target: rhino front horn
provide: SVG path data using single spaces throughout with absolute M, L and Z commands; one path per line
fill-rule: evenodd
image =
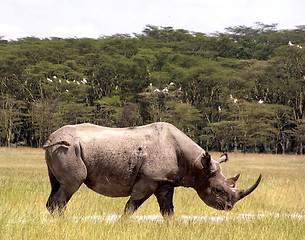
M 251 187 L 245 190 L 241 190 L 239 194 L 240 194 L 238 200 L 239 200 L 245 197 L 251 193 L 256 189 L 260 182 L 262 177 L 261 173 L 255 184 Z

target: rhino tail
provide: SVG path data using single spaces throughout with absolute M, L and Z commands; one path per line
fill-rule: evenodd
M 58 141 L 53 143 L 51 140 L 47 140 L 44 144 L 42 148 L 45 150 L 46 150 L 51 147 L 57 145 L 71 146 L 72 145 L 68 142 L 63 140 L 64 141 Z

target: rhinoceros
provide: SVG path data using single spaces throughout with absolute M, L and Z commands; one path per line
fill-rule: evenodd
M 248 195 L 255 190 L 261 180 L 261 174 L 253 186 L 245 190 L 240 190 L 235 187 L 239 174 L 235 177 L 227 179 L 222 173 L 220 163 L 228 161 L 227 154 L 223 154 L 218 160 L 213 160 L 210 155 L 180 130 L 171 124 L 163 122 L 159 122 L 143 126 L 124 128 L 109 128 L 87 123 L 76 125 L 66 125 L 51 134 L 43 146 L 51 186 L 51 192 L 46 205 L 47 209 L 52 213 L 56 211 L 62 211 L 71 197 L 83 183 L 89 188 L 100 194 L 111 197 L 130 197 L 125 207 L 124 215 L 131 215 L 147 199 L 154 194 L 160 206 L 160 212 L 164 216 L 173 214 L 173 198 L 174 188 L 181 186 L 194 188 L 199 196 L 207 205 L 220 210 L 231 210 L 236 202 Z

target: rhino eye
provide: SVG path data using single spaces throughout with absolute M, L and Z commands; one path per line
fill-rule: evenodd
M 217 188 L 215 188 L 214 190 L 213 188 L 213 193 L 217 195 L 221 193 L 221 189 Z

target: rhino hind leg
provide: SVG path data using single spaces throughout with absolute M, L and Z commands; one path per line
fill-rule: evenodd
M 70 185 L 69 188 L 67 188 L 61 184 L 57 192 L 54 194 L 51 193 L 46 205 L 47 208 L 50 212 L 52 214 L 56 212 L 58 212 L 60 215 L 63 211 L 67 203 L 75 192 L 76 192 L 79 187 L 73 189 L 72 190 Z
M 79 188 L 85 180 L 87 176 L 87 170 L 80 156 L 79 151 L 79 147 L 75 146 L 70 148 L 58 147 L 55 151 L 47 150 L 45 155 L 48 168 L 49 177 L 51 186 L 51 192 L 46 205 L 47 209 L 52 213 L 56 212 L 61 213 L 65 208 L 65 206 L 72 196 Z
M 174 189 L 172 186 L 171 188 L 164 190 L 155 194 L 156 197 L 158 201 L 160 207 L 160 211 L 163 217 L 172 216 L 174 212 L 173 199 Z
M 51 188 L 51 192 L 46 205 L 47 208 L 52 214 L 56 208 L 56 204 L 53 199 L 54 199 L 54 196 L 58 191 L 60 187 L 60 183 L 55 177 L 52 173 L 48 166 L 49 181 L 50 179 Z

